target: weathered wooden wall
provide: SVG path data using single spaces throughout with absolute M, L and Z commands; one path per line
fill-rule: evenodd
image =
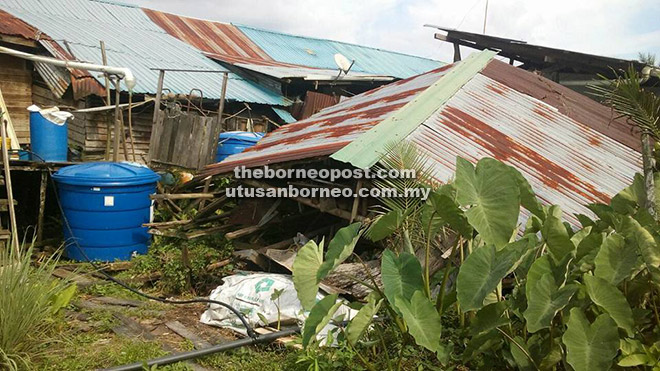
M 8 109 L 15 130 L 20 143 L 29 143 L 29 114 L 26 108 L 32 104 L 32 72 L 26 60 L 14 57 L 4 54 L 0 54 L 0 88 Z
M 151 161 L 157 164 L 178 166 L 190 169 L 199 169 L 208 164 L 213 157 L 211 153 L 212 149 L 220 130 L 217 126 L 217 117 L 205 117 L 195 114 L 182 113 L 169 117 L 161 110 L 158 121 L 153 127 L 149 152 Z

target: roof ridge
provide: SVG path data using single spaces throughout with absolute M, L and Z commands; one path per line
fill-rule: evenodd
M 350 143 L 330 156 L 333 159 L 343 162 L 349 163 L 358 168 L 368 168 L 374 165 L 385 153 L 386 146 L 393 142 L 401 142 L 438 109 L 452 98 L 458 91 L 487 65 L 495 57 L 496 52 L 485 50 L 470 55 L 462 61 L 456 64 L 445 74 L 410 101 L 391 115 L 355 139 Z
M 323 41 L 332 42 L 364 48 L 390 53 L 416 58 L 422 59 L 430 61 L 444 63 L 444 62 L 437 60 L 429 58 L 391 50 L 348 42 L 324 38 L 309 36 L 298 35 L 285 32 L 266 29 L 258 27 L 231 22 L 231 24 L 239 28 L 247 28 L 259 31 L 288 36 L 304 39 L 311 39 L 319 41 Z
M 125 3 L 119 1 L 111 0 L 87 0 L 91 2 L 96 2 L 103 3 L 107 4 L 120 6 L 132 8 L 141 8 L 138 6 L 133 4 Z

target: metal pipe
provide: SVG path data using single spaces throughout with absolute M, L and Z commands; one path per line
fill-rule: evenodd
M 121 67 L 116 67 L 100 65 L 83 62 L 78 62 L 31 54 L 0 46 L 0 53 L 8 54 L 17 57 L 30 60 L 32 61 L 45 63 L 62 67 L 101 72 L 117 75 L 123 78 L 128 89 L 132 90 L 136 83 L 136 79 L 135 77 L 129 68 Z
M 282 337 L 289 336 L 300 332 L 300 327 L 296 326 L 295 327 L 272 333 L 260 335 L 256 338 L 246 338 L 209 347 L 193 351 L 177 353 L 153 359 L 143 362 L 139 362 L 105 369 L 105 371 L 117 371 L 142 370 L 145 365 L 150 368 L 155 365 L 159 366 L 196 358 L 249 345 L 253 345 L 263 343 L 267 343 Z

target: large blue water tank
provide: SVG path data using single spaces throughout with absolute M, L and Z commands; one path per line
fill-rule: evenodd
M 85 254 L 89 259 L 102 261 L 129 260 L 134 253 L 142 254 L 146 253 L 150 242 L 150 236 L 141 224 L 150 222 L 152 214 L 152 204 L 149 195 L 155 193 L 159 175 L 142 165 L 127 163 L 94 162 L 65 167 L 53 175 L 58 185 L 59 195 L 66 220 L 63 220 L 66 243 L 65 252 L 69 258 L 80 261 L 86 261 Z M 73 239 L 77 241 L 84 254 L 80 250 Z M 67 220 L 73 234 L 66 225 Z
M 216 156 L 216 162 L 220 162 L 230 155 L 242 152 L 245 149 L 255 145 L 266 133 L 262 133 L 239 131 L 230 131 L 228 132 L 224 132 L 220 134 Z
M 30 133 L 31 151 L 37 155 L 32 157 L 32 161 L 60 162 L 66 162 L 68 149 L 68 125 L 65 120 L 61 125 L 44 117 L 37 106 L 30 106 Z

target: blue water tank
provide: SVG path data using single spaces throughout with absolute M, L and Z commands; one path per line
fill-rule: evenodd
M 58 162 L 67 162 L 68 140 L 68 125 L 65 120 L 61 125 L 44 117 L 37 106 L 30 106 L 30 134 L 31 150 L 35 155 L 31 156 L 33 161 Z
M 59 195 L 66 220 L 63 220 L 66 243 L 65 252 L 69 258 L 80 261 L 86 261 L 85 254 L 89 259 L 102 261 L 129 260 L 134 253 L 145 254 L 150 243 L 150 236 L 141 224 L 150 222 L 152 215 L 152 202 L 149 195 L 156 193 L 156 184 L 160 176 L 145 166 L 127 163 L 95 162 L 65 167 L 56 172 L 53 176 L 58 185 Z M 80 250 L 73 239 L 77 241 L 84 254 Z M 71 230 L 67 227 L 67 220 Z
M 229 156 L 233 154 L 239 153 L 248 148 L 255 145 L 266 133 L 262 133 L 239 131 L 230 131 L 228 132 L 224 132 L 220 134 L 216 156 L 216 162 L 222 161 Z

